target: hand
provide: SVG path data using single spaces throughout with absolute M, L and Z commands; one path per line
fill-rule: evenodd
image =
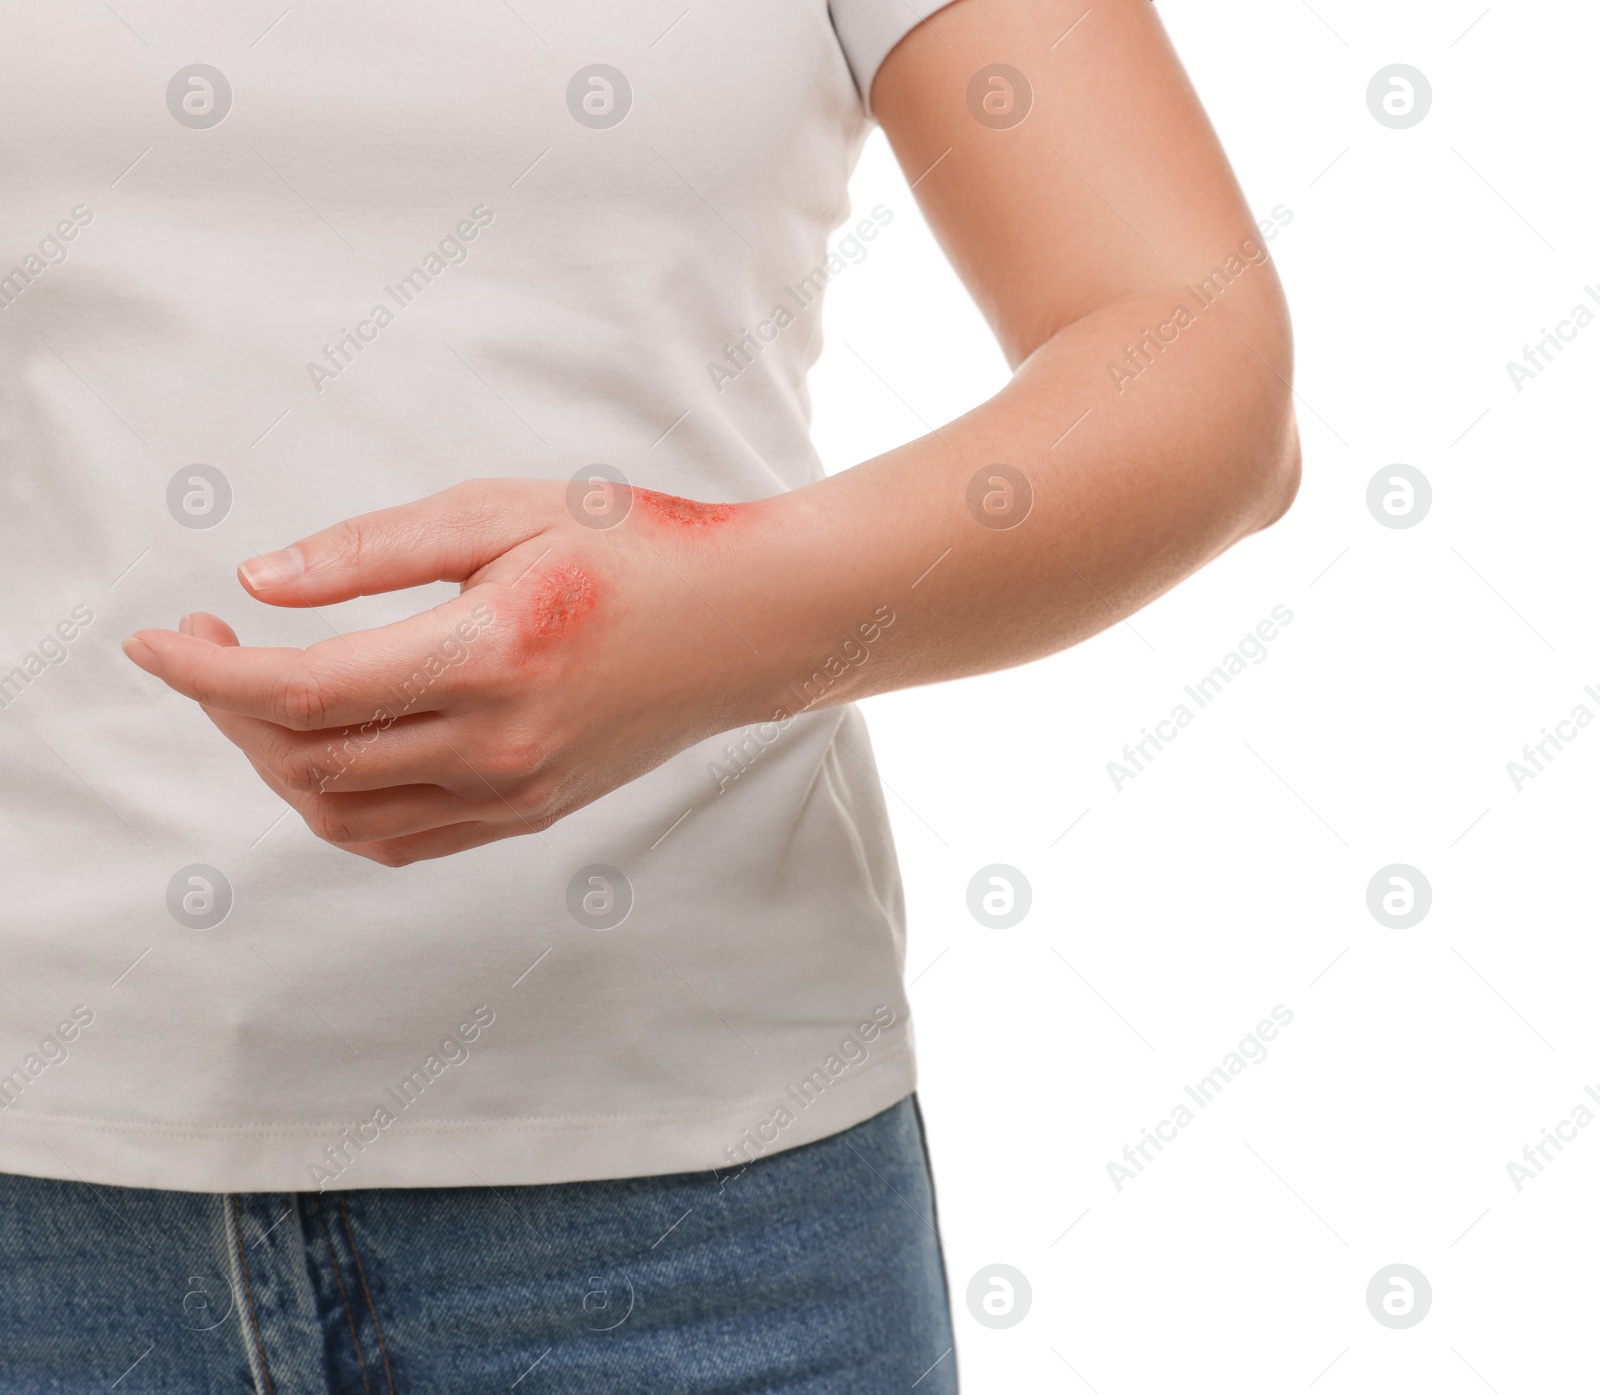
M 755 648 L 724 619 L 751 590 L 774 502 L 711 506 L 622 486 L 608 500 L 623 519 L 606 528 L 584 527 L 568 509 L 568 485 L 549 481 L 490 480 L 467 483 L 415 503 L 355 518 L 240 567 L 241 581 L 256 599 L 279 606 L 317 606 L 442 580 L 460 582 L 460 597 L 394 625 L 332 638 L 303 650 L 244 647 L 224 621 L 206 614 L 187 615 L 178 630 L 142 630 L 124 642 L 125 653 L 139 666 L 196 702 L 320 838 L 392 867 L 540 830 L 710 735 L 772 715 L 770 684 L 758 671 Z

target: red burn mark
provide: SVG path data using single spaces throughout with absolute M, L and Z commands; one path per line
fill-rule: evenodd
M 735 506 L 731 504 L 703 502 L 636 488 L 633 492 L 634 500 L 641 505 L 657 520 L 678 526 L 691 528 L 723 523 L 734 516 Z
M 530 653 L 566 634 L 597 606 L 596 586 L 588 574 L 576 566 L 564 564 L 523 577 L 512 589 L 521 616 L 523 645 Z

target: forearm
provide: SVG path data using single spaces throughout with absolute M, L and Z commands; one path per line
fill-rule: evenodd
M 482 479 L 328 527 L 241 569 L 249 594 L 274 606 L 317 607 L 440 581 L 459 583 L 461 595 L 405 620 L 296 649 L 246 647 L 219 617 L 191 613 L 178 631 L 142 630 L 125 643 L 130 659 L 199 704 L 318 836 L 395 867 L 542 830 L 718 733 L 893 689 L 1016 665 L 1067 648 L 1126 616 L 1286 509 L 1298 479 L 1288 324 L 1279 286 L 1243 197 L 1146 0 L 1100 0 L 1066 31 L 1051 0 L 961 0 L 908 34 L 881 65 L 872 104 L 930 223 L 1017 372 L 993 400 L 926 437 L 805 489 L 747 504 L 685 499 L 582 480 Z
M 882 691 L 980 673 L 1029 661 L 1078 643 L 1137 610 L 1286 509 L 1298 482 L 1299 455 L 1291 407 L 1289 330 L 1270 263 L 1251 267 L 1205 309 L 1183 287 L 1117 302 L 1058 331 L 1033 353 L 997 397 L 928 436 L 772 503 L 735 607 L 751 639 L 756 709 L 828 706 Z M 1031 506 L 1020 524 L 968 506 L 972 477 L 997 464 L 1011 465 L 1032 490 Z M 1175 305 L 1187 305 L 1192 322 L 1179 329 L 1172 320 Z M 1145 337 L 1165 324 L 1172 343 Z

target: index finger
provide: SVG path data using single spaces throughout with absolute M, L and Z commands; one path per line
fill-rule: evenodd
M 307 649 L 222 646 L 168 630 L 141 630 L 123 643 L 129 658 L 178 692 L 211 708 L 265 720 L 296 731 L 355 726 L 419 712 L 443 710 L 460 690 L 461 676 L 473 649 L 498 622 L 495 611 L 480 594 L 470 593 L 388 626 L 331 638 Z
M 242 563 L 238 576 L 253 596 L 273 605 L 300 607 L 317 606 L 439 581 L 463 582 L 490 561 L 539 532 L 545 524 L 533 502 L 528 481 L 514 479 L 471 481 L 416 501 L 344 520 L 278 551 Z

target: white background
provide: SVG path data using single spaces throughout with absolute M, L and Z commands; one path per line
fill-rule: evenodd
M 1518 393 L 1505 366 L 1600 284 L 1594 139 L 1600 25 L 1587 5 L 1168 0 L 1160 8 L 1260 218 L 1284 203 L 1294 219 L 1270 244 L 1295 313 L 1305 481 L 1292 513 L 1126 624 L 1052 660 L 999 675 L 874 699 L 867 705 L 902 858 L 911 921 L 908 965 L 964 1386 L 968 1391 L 1592 1391 L 1600 1125 L 1585 1128 L 1517 1191 L 1506 1166 L 1600 1087 L 1592 883 L 1599 722 L 1516 789 L 1506 765 L 1581 702 L 1600 717 L 1600 655 L 1592 622 L 1595 502 L 1593 415 L 1600 323 Z M 873 135 L 852 187 L 857 210 L 888 203 L 895 222 L 829 291 L 826 355 L 812 377 L 819 445 L 830 469 L 842 469 L 968 410 L 1003 384 L 1006 369 L 981 320 L 938 252 L 880 132 Z M 1106 766 L 1279 603 L 1295 616 L 1253 665 L 1119 793 Z M 1244 1074 L 1119 1192 L 1106 1169 L 1279 1003 L 1295 1018 Z M 1032 885 L 1033 909 L 1013 930 L 984 929 L 966 911 L 967 881 L 991 862 L 1018 867 Z M 1405 531 L 1380 526 L 1365 504 L 1369 479 L 1399 461 L 1423 471 L 1434 491 L 1426 519 Z M 1367 82 L 1392 62 L 1425 72 L 1434 103 L 1419 126 L 1392 131 L 1368 114 Z M 1382 1326 L 1367 1309 L 1368 1280 L 1394 1262 L 1415 1266 L 1433 1287 L 1427 1317 L 1404 1331 Z M 1033 1288 L 1027 1318 L 995 1331 L 968 1315 L 966 1283 L 991 1262 L 1017 1267 Z M 1432 885 L 1432 909 L 1409 930 L 1382 925 L 1367 909 L 1367 883 L 1392 862 L 1417 867 Z

